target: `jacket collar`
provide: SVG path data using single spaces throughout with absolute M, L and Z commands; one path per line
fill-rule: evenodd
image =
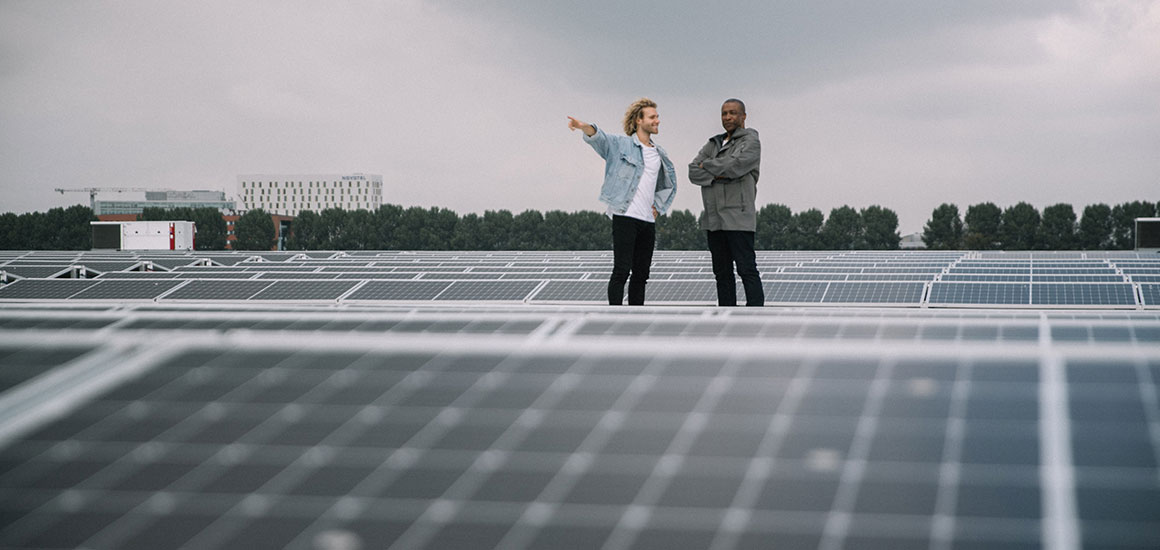
M 632 134 L 632 138 L 634 145 L 643 149 L 645 146 L 639 139 L 636 133 Z M 660 153 L 664 154 L 664 150 L 654 139 L 652 142 L 653 147 Z
M 739 128 L 734 131 L 731 142 L 743 137 L 745 137 L 756 131 L 749 128 Z M 724 142 L 727 133 L 721 133 L 713 137 L 719 144 Z

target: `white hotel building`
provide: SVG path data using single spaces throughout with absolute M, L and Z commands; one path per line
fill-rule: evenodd
M 345 174 L 280 175 L 256 174 L 238 176 L 238 209 L 244 211 L 260 208 L 272 214 L 295 216 L 302 210 L 310 210 L 317 213 L 329 208 L 352 210 L 364 209 L 374 211 L 382 205 L 382 175 L 354 173 Z

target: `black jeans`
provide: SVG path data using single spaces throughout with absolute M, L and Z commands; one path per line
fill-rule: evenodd
M 744 286 L 747 306 L 764 306 L 764 292 L 757 267 L 754 248 L 755 232 L 719 230 L 707 232 L 709 249 L 712 257 L 712 265 L 717 287 L 718 302 L 720 306 L 736 306 L 736 285 L 733 268 L 736 262 L 737 273 L 741 278 Z
M 629 281 L 628 296 L 629 305 L 644 305 L 645 285 L 649 276 L 655 242 L 655 224 L 625 216 L 614 215 L 612 228 L 614 260 L 613 269 L 608 286 L 609 305 L 623 305 L 625 281 Z

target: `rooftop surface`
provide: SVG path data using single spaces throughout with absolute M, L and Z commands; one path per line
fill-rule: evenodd
M 707 253 L 657 252 L 646 307 L 602 306 L 611 254 L 599 252 L 312 252 L 307 254 L 33 253 L 0 256 L 0 548 L 392 548 L 1031 549 L 1156 549 L 1160 544 L 1160 315 L 1154 295 L 1160 259 L 1129 253 L 832 252 L 760 254 L 768 301 L 766 308 L 715 308 Z

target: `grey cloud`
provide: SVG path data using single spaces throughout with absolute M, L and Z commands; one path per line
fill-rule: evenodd
M 586 84 L 630 92 L 646 81 L 653 87 L 693 94 L 726 88 L 761 89 L 792 93 L 836 79 L 913 70 L 949 64 L 968 63 L 1034 55 L 1029 52 L 996 51 L 989 43 L 965 44 L 952 36 L 963 29 L 976 29 L 1073 11 L 1073 3 L 1046 0 L 1019 2 L 992 0 L 971 2 L 906 0 L 875 2 L 850 2 L 829 0 L 810 2 L 744 0 L 717 7 L 703 2 L 620 2 L 613 0 L 582 2 L 554 2 L 434 0 L 433 4 L 455 10 L 500 34 L 520 36 L 507 53 L 548 73 L 563 70 L 582 75 Z

